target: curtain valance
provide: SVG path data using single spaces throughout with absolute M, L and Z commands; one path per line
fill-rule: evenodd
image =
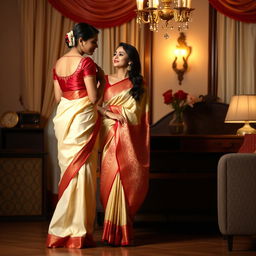
M 134 0 L 79 0 L 48 0 L 51 5 L 56 9 L 64 16 L 69 18 L 76 22 L 84 22 L 94 26 L 98 28 L 105 28 L 117 26 L 121 25 L 128 22 L 133 19 L 136 15 L 135 8 L 136 10 L 136 1 Z
M 243 22 L 252 23 L 256 23 L 256 1 L 254 0 L 209 0 L 210 4 L 216 9 L 224 15 L 236 20 Z

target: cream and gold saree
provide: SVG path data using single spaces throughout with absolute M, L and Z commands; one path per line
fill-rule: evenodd
M 92 235 L 94 226 L 96 202 L 96 174 L 98 149 L 97 136 L 100 125 L 100 121 L 95 106 L 91 104 L 85 91 L 80 91 L 66 92 L 61 99 L 54 120 L 54 126 L 55 132 L 58 142 L 58 159 L 61 172 L 61 177 L 59 185 L 59 200 L 49 227 L 47 242 L 47 247 L 57 247 L 80 248 L 94 245 Z
M 125 79 L 117 83 L 111 85 L 107 80 L 104 96 L 104 101 L 103 106 L 115 113 L 123 114 L 127 122 L 123 126 L 117 121 L 104 117 L 100 137 L 102 150 L 101 173 L 101 184 L 100 188 L 102 204 L 105 210 L 104 228 L 102 240 L 113 245 L 127 245 L 131 244 L 132 238 L 132 225 L 135 214 L 144 200 L 148 187 L 149 148 L 149 136 L 147 95 L 146 91 L 139 102 L 135 101 L 129 92 L 133 85 L 129 79 Z

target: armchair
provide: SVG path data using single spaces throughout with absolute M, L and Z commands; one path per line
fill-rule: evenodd
M 221 157 L 218 164 L 218 180 L 217 178 L 218 186 L 218 221 L 220 232 L 227 238 L 228 246 L 228 250 L 232 252 L 233 242 L 233 235 L 256 235 L 256 154 L 252 153 L 230 153 Z M 243 150 L 244 146 L 242 146 Z

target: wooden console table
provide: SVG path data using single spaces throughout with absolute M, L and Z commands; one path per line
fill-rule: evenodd
M 39 128 L 1 128 L 0 131 L 0 208 L 0 220 L 5 219 L 46 219 L 46 177 L 44 167 L 44 140 L 43 129 Z
M 156 214 L 161 214 L 166 218 L 172 220 L 190 220 L 195 221 L 212 220 L 216 220 L 217 216 L 217 166 L 219 158 L 224 154 L 238 151 L 243 141 L 243 136 L 229 135 L 172 135 L 167 133 L 161 134 L 155 133 L 151 135 L 151 153 L 150 176 L 150 186 L 148 195 L 140 212 L 144 212 Z
M 184 118 L 186 122 L 187 130 L 187 134 L 179 135 L 170 134 L 168 125 L 173 114 L 173 111 L 162 118 L 151 127 L 151 150 L 150 183 L 149 192 L 141 210 L 142 213 L 160 214 L 161 218 L 168 221 L 217 221 L 217 168 L 218 162 L 221 156 L 227 153 L 237 152 L 243 141 L 243 136 L 232 135 L 242 124 L 228 124 L 224 122 L 228 108 L 227 104 L 213 101 L 210 96 L 210 100 L 206 100 L 195 104 L 193 108 L 186 108 L 184 112 Z

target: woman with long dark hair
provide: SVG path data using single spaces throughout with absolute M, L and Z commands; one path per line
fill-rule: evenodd
M 61 178 L 59 184 L 59 200 L 50 223 L 47 240 L 47 246 L 52 248 L 56 247 L 79 248 L 94 246 L 93 237 L 92 239 L 94 225 L 96 205 L 96 176 L 98 149 L 97 137 L 100 126 L 100 121 L 97 110 L 96 103 L 100 96 L 105 82 L 104 73 L 93 61 L 90 57 L 83 57 L 83 54 L 92 55 L 97 46 L 98 34 L 98 30 L 88 24 L 80 23 L 74 26 L 73 30 L 66 34 L 66 43 L 70 50 L 56 62 L 53 72 L 55 97 L 58 104 L 56 116 L 53 118 L 55 134 L 58 142 L 58 159 L 61 172 Z
M 123 246 L 132 244 L 133 236 L 132 228 L 134 217 L 145 197 L 148 187 L 149 145 L 148 109 L 147 98 L 147 89 L 144 83 L 141 73 L 141 66 L 138 52 L 132 45 L 124 43 L 120 43 L 115 52 L 113 58 L 113 63 L 116 73 L 106 76 L 106 85 L 104 90 L 103 103 L 99 110 L 103 116 L 103 120 L 100 138 L 102 151 L 101 170 L 101 183 L 100 188 L 102 204 L 105 210 L 104 225 L 102 240 L 111 245 L 118 246 Z

